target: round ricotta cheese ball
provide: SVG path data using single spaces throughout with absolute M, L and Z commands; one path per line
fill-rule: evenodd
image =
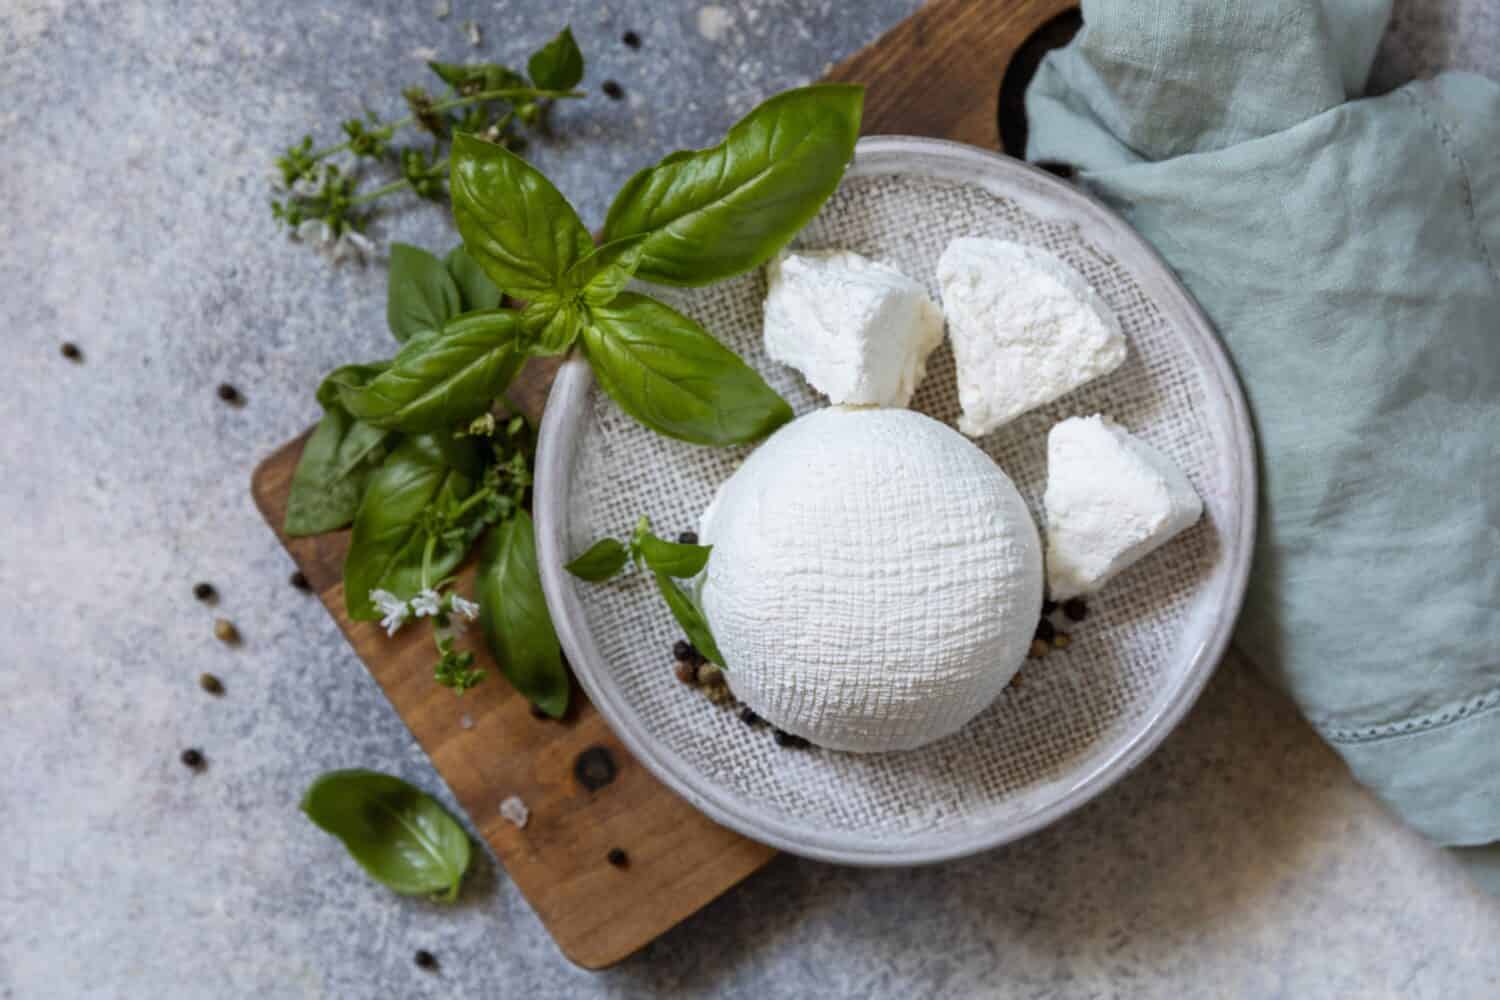
M 911 749 L 952 734 L 991 703 L 1022 664 L 1038 622 L 1044 584 L 1039 534 L 1014 484 L 986 454 L 955 430 L 914 410 L 833 408 L 813 412 L 785 426 L 759 447 L 723 485 L 702 519 L 700 537 L 714 548 L 699 583 L 699 600 L 724 660 L 734 695 L 774 725 L 823 747 L 860 752 Z

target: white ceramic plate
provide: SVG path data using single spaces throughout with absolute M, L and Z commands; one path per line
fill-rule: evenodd
M 1039 829 L 1098 794 L 1154 749 L 1191 706 L 1225 647 L 1242 600 L 1252 547 L 1256 494 L 1250 424 L 1229 363 L 1204 316 L 1154 251 L 1118 217 L 1073 187 L 1019 161 L 954 143 L 907 137 L 863 138 L 841 188 L 795 242 L 809 248 L 845 247 L 894 264 L 936 292 L 935 264 L 948 239 L 992 235 L 1044 247 L 1077 267 L 1117 313 L 1130 341 L 1130 356 L 1120 370 L 1015 421 L 979 442 L 1013 478 L 1040 522 L 1047 428 L 1066 415 L 1106 412 L 1175 458 L 1206 501 L 1201 523 L 1112 582 L 1073 631 L 1071 647 L 1023 666 L 1020 683 L 953 737 L 908 753 L 865 755 L 777 748 L 766 727 L 752 728 L 674 679 L 670 646 L 680 634 L 646 574 L 631 573 L 601 586 L 574 580 L 561 566 L 601 535 L 624 537 L 641 513 L 664 535 L 695 527 L 701 510 L 748 449 L 704 449 L 661 438 L 630 421 L 596 388 L 586 363 L 568 360 L 554 384 L 541 431 L 535 504 L 540 564 L 548 603 L 568 658 L 589 697 L 641 763 L 713 819 L 757 840 L 806 856 L 849 864 L 892 865 L 935 862 L 997 846 Z M 764 374 L 800 414 L 824 404 L 796 374 L 768 360 L 759 342 L 764 279 L 758 272 L 703 290 L 652 289 L 695 318 Z M 945 345 L 935 354 L 912 406 L 952 423 L 958 412 L 952 357 Z

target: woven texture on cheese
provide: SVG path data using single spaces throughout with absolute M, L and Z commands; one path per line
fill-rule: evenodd
M 1228 433 L 1204 400 L 1208 389 L 1182 333 L 1169 325 L 1127 268 L 1084 240 L 1074 226 L 1033 216 L 1012 201 L 972 186 L 900 174 L 849 179 L 796 241 L 802 249 L 849 249 L 898 267 L 939 297 L 935 266 L 949 240 L 963 236 L 999 237 L 1038 246 L 1073 265 L 1116 313 L 1130 344 L 1126 362 L 1112 374 L 1022 416 L 977 442 L 1014 481 L 1040 525 L 1048 428 L 1064 416 L 1106 413 L 1178 462 L 1206 502 L 1204 520 L 1091 598 L 1089 619 L 1072 628 L 1070 648 L 1024 664 L 1016 684 L 956 734 L 914 751 L 871 755 L 778 748 L 767 728 L 743 725 L 734 706 L 716 706 L 674 678 L 671 646 L 681 635 L 647 575 L 634 571 L 604 585 L 573 582 L 614 682 L 653 739 L 665 743 L 747 813 L 770 817 L 808 834 L 843 834 L 873 847 L 960 838 L 1046 810 L 1077 780 L 1117 753 L 1185 672 L 1196 641 L 1187 623 L 1211 598 L 1203 586 L 1219 560 L 1219 520 L 1231 509 L 1223 457 Z M 601 535 L 625 536 L 643 512 L 662 535 L 696 528 L 702 511 L 748 450 L 695 447 L 654 435 L 633 422 L 596 388 L 572 478 L 569 547 L 576 554 Z M 702 290 L 657 290 L 759 369 L 799 414 L 827 404 L 794 372 L 768 360 L 760 343 L 765 277 L 757 273 Z M 953 356 L 945 342 L 933 355 L 912 407 L 955 426 L 959 413 Z

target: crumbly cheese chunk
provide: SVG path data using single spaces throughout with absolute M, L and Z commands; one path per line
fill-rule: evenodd
M 1126 358 L 1126 342 L 1116 316 L 1081 275 L 1064 262 L 1043 251 L 1012 242 L 993 239 L 963 238 L 952 241 L 939 259 L 938 276 L 957 368 L 959 397 L 962 409 L 958 427 L 969 436 L 984 435 L 1024 412 L 1054 400 L 1085 383 L 1117 368 Z
M 1185 475 L 1169 458 L 1104 416 L 1072 417 L 1056 424 L 1048 434 L 1048 464 L 1044 503 L 1046 518 L 1046 564 L 1048 588 L 1054 601 L 1096 591 L 1109 580 L 1196 522 L 1202 514 L 1202 502 Z
M 927 356 L 942 342 L 943 316 L 920 284 L 893 268 L 848 251 L 818 251 L 783 255 L 768 264 L 769 290 L 764 313 L 764 343 L 771 358 L 799 370 L 811 385 L 834 403 L 906 407 L 926 371 Z
M 1042 600 L 1042 555 L 1038 532 L 1018 491 L 988 455 L 944 423 L 908 409 L 831 407 L 814 411 L 781 428 L 726 480 L 701 522 L 700 538 L 714 547 L 699 583 L 699 601 L 726 664 L 726 680 L 737 698 L 770 723 L 823 747 L 858 752 L 892 751 L 920 746 L 955 732 L 993 701 L 1020 667 L 1035 631 Z

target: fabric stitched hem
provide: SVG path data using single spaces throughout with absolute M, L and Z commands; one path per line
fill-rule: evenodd
M 1437 710 L 1388 723 L 1359 726 L 1336 726 L 1327 721 L 1312 721 L 1313 728 L 1325 739 L 1332 743 L 1349 744 L 1394 739 L 1453 725 L 1500 708 L 1500 687 L 1476 696 L 1448 704 Z

